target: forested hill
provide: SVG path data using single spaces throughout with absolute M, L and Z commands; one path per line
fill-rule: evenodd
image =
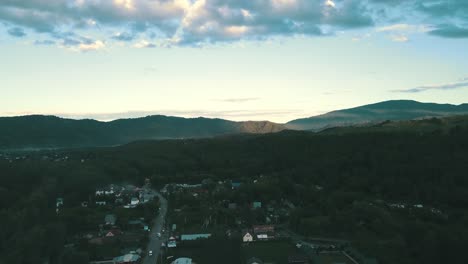
M 348 109 L 333 111 L 322 115 L 290 121 L 286 125 L 287 128 L 301 130 L 312 130 L 316 131 L 332 127 L 347 126 L 361 124 L 371 124 L 376 122 L 380 122 L 388 120 L 408 120 L 432 117 L 439 117 L 464 114 L 468 114 L 468 104 L 455 105 L 447 104 L 425 103 L 409 100 L 392 100 L 374 104 L 366 105 Z
M 101 122 L 89 119 L 83 120 L 66 119 L 53 116 L 48 116 L 32 115 L 34 116 L 10 117 L 0 117 L 0 149 L 24 149 L 102 146 L 108 146 L 128 143 L 135 140 L 156 139 L 195 138 L 244 133 L 268 133 L 280 131 L 285 128 L 281 125 L 266 121 L 254 122 L 236 122 L 220 119 L 171 117 L 159 115 L 133 119 L 121 119 L 110 122 Z
M 287 227 L 305 236 L 342 238 L 352 241 L 353 245 L 367 255 L 376 257 L 381 264 L 446 263 L 468 263 L 465 251 L 468 240 L 468 116 L 406 122 L 387 122 L 365 130 L 353 128 L 338 133 L 331 131 L 316 133 L 304 131 L 286 131 L 263 135 L 240 135 L 198 139 L 141 141 L 116 147 L 92 149 L 62 150 L 24 153 L 0 153 L 0 227 L 7 227 L 0 231 L 0 263 L 45 263 L 89 263 L 87 253 L 66 251 L 67 237 L 76 237 L 91 218 L 89 209 L 81 208 L 81 202 L 89 200 L 96 187 L 114 183 L 130 182 L 140 184 L 149 178 L 154 186 L 160 187 L 167 183 L 199 183 L 206 178 L 215 183 L 225 181 L 228 185 L 232 178 L 242 182 L 238 196 L 221 191 L 211 191 L 213 201 L 233 200 L 246 205 L 254 201 L 270 202 L 288 200 L 295 206 L 288 219 Z M 63 217 L 56 217 L 55 202 L 57 197 L 63 197 L 70 213 Z M 201 202 L 189 195 L 187 204 L 196 204 Z M 404 204 L 405 208 L 393 208 L 393 204 Z M 232 216 L 214 214 L 214 217 L 228 218 Z M 401 130 L 384 129 L 395 126 Z M 95 122 L 82 120 L 92 126 Z M 258 224 L 253 216 L 250 221 Z M 67 257 L 77 262 L 66 261 Z

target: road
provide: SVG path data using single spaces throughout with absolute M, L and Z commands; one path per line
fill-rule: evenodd
M 151 229 L 147 250 L 144 258 L 142 264 L 153 264 L 158 263 L 158 259 L 161 249 L 162 238 L 159 238 L 157 234 L 161 232 L 164 224 L 167 211 L 167 207 L 168 205 L 167 201 L 160 193 L 153 190 L 159 198 L 160 204 L 160 208 L 159 213 L 155 220 L 154 219 L 154 224 Z M 152 256 L 149 256 L 148 253 L 150 250 L 153 252 Z

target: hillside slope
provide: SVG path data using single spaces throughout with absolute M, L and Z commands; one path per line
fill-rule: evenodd
M 468 104 L 455 105 L 447 104 L 424 103 L 408 100 L 392 100 L 348 109 L 333 111 L 322 115 L 290 121 L 286 124 L 286 128 L 298 130 L 311 130 L 318 131 L 326 128 L 353 125 L 375 123 L 390 120 L 408 120 L 432 117 L 438 117 L 462 114 L 468 114 Z

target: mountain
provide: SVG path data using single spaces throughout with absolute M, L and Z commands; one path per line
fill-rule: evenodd
M 286 128 L 297 130 L 308 130 L 319 131 L 327 128 L 334 127 L 357 125 L 365 125 L 372 124 L 388 120 L 407 120 L 446 116 L 464 114 L 468 114 L 468 104 L 455 105 L 447 104 L 425 103 L 409 100 L 391 100 L 373 104 L 366 105 L 348 109 L 334 111 L 321 115 L 291 121 L 286 124 Z
M 88 119 L 82 120 L 65 119 L 54 116 L 31 115 L 33 116 L 7 117 L 0 118 L 0 149 L 24 149 L 47 148 L 82 147 L 118 145 L 128 143 L 136 140 L 157 139 L 192 138 L 208 137 L 244 133 L 252 133 L 257 134 L 277 132 L 284 129 L 283 125 L 266 121 L 256 122 L 252 121 L 244 122 L 236 122 L 220 119 L 171 117 L 158 115 L 132 119 L 121 119 L 109 122 L 102 122 Z
M 329 128 L 323 130 L 317 133 L 323 135 L 338 135 L 353 134 L 355 135 L 369 133 L 381 133 L 392 134 L 394 135 L 399 133 L 424 135 L 425 134 L 449 134 L 449 135 L 463 131 L 468 131 L 468 115 L 455 115 L 457 116 L 433 117 L 424 119 L 397 121 L 386 121 L 365 126 L 345 126 Z

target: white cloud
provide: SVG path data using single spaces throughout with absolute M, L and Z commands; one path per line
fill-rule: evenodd
M 421 25 L 401 24 L 392 24 L 394 25 L 389 25 L 376 28 L 377 33 L 378 32 L 414 32 L 427 32 L 431 30 L 431 26 L 422 24 Z
M 332 0 L 326 0 L 325 3 L 326 6 L 333 7 L 333 8 L 337 6 L 336 5 Z
M 134 47 L 137 48 L 152 48 L 156 47 L 156 44 L 149 42 L 146 40 L 142 40 L 134 44 Z
M 77 49 L 80 51 L 86 52 L 89 51 L 95 51 L 103 49 L 106 47 L 105 43 L 102 41 L 98 40 L 91 43 L 83 43 L 79 44 Z

